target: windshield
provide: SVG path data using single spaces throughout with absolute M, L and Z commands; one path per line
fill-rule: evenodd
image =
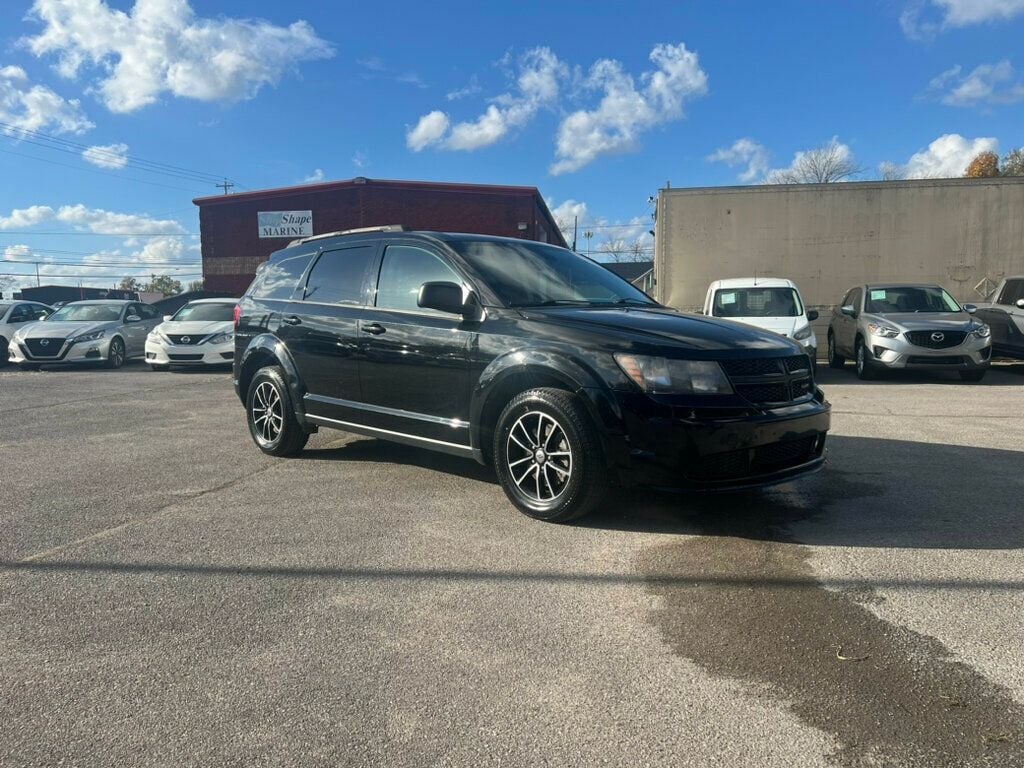
M 876 314 L 907 313 L 932 313 L 961 312 L 961 306 L 941 287 L 919 287 L 897 286 L 895 287 L 869 288 L 865 308 L 866 312 Z
M 209 303 L 199 304 L 193 303 L 183 307 L 172 317 L 172 321 L 200 321 L 233 322 L 234 303 Z
M 749 287 L 721 289 L 716 291 L 712 308 L 712 315 L 718 317 L 734 318 L 739 317 L 796 317 L 805 313 L 797 291 L 788 287 Z
M 646 294 L 595 262 L 565 249 L 533 242 L 455 241 L 447 242 L 458 253 L 480 274 L 505 305 L 511 307 L 568 305 L 589 305 L 602 306 L 618 304 L 657 305 Z
M 82 304 L 78 303 L 66 305 L 59 309 L 47 318 L 48 321 L 63 322 L 107 322 L 119 320 L 122 309 L 121 305 Z

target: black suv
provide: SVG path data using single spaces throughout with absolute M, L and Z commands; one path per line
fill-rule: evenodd
M 271 256 L 236 308 L 235 388 L 245 406 L 251 435 L 261 450 L 276 457 L 297 454 L 318 427 L 329 427 L 473 458 L 493 465 L 507 496 L 523 513 L 548 521 L 566 521 L 588 512 L 602 497 L 609 481 L 675 489 L 726 490 L 777 483 L 821 468 L 831 409 L 814 381 L 809 358 L 795 342 L 758 329 L 715 318 L 686 315 L 663 306 L 595 262 L 562 248 L 531 241 L 478 235 L 404 231 L 398 226 L 305 237 Z

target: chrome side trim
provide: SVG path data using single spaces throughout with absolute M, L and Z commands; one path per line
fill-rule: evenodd
M 398 409 L 317 395 L 306 393 L 303 398 L 305 400 L 354 409 L 366 411 L 447 426 L 456 429 L 469 429 L 469 422 L 454 418 L 447 418 Z
M 412 441 L 425 444 L 441 446 L 447 449 L 463 452 L 469 455 L 475 455 L 475 450 L 470 446 L 429 438 L 422 437 L 385 429 L 308 414 L 304 417 L 310 422 L 319 423 L 329 427 L 347 428 L 354 431 L 384 435 L 404 441 Z

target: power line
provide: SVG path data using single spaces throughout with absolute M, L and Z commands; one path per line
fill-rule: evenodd
M 184 233 L 149 233 L 127 232 L 96 232 L 74 231 L 36 231 L 0 230 L 3 235 L 29 236 L 34 235 L 57 236 L 96 236 L 129 238 L 134 237 L 200 237 L 199 233 L 188 232 Z
M 114 274 L 116 275 L 104 274 L 100 275 L 94 274 L 87 275 L 83 274 L 47 273 L 42 273 L 39 277 L 99 280 L 148 277 L 152 272 L 148 274 Z M 0 273 L 0 277 L 36 278 L 34 273 L 20 273 Z M 191 272 L 189 273 L 179 273 L 169 274 L 170 277 L 179 278 L 201 276 L 202 272 Z

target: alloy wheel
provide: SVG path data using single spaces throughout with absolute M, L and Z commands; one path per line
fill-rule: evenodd
M 123 364 L 125 353 L 123 345 L 116 339 L 111 342 L 109 353 L 110 365 L 115 368 L 119 368 Z
M 251 415 L 257 439 L 263 444 L 273 443 L 279 436 L 282 428 L 284 417 L 281 397 L 276 388 L 268 380 L 260 383 L 254 393 L 252 402 Z
M 857 348 L 856 365 L 858 373 L 863 373 L 865 366 L 865 354 L 864 347 L 863 343 L 860 343 Z
M 538 411 L 530 411 L 519 417 L 509 432 L 506 451 L 508 472 L 519 491 L 532 501 L 547 504 L 558 498 L 568 485 L 573 470 L 572 451 L 563 427 L 551 415 Z

